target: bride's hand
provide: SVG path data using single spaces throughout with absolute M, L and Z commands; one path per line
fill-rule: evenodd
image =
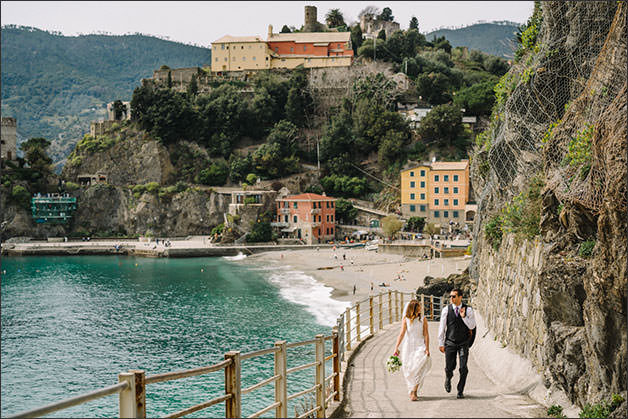
M 427 355 L 428 356 L 430 356 L 430 352 L 429 349 L 426 349 L 425 352 Z
M 393 354 L 394 356 L 398 356 L 399 354 L 398 350 L 396 349 Z

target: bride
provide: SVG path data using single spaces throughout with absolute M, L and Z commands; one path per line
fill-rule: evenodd
M 394 355 L 399 356 L 402 364 L 401 369 L 407 384 L 409 392 L 410 400 L 414 401 L 418 400 L 417 391 L 431 367 L 431 361 L 429 347 L 429 339 L 427 319 L 421 315 L 421 306 L 419 300 L 413 299 L 405 306 L 401 330 L 397 339 Z M 399 350 L 401 344 L 401 352 Z

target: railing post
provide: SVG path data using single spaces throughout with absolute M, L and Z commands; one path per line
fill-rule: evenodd
M 433 295 L 430 295 L 430 320 L 433 320 L 434 318 L 434 314 L 433 299 Z
M 401 292 L 400 297 L 400 307 L 401 317 L 402 319 L 405 314 L 404 312 L 403 314 L 404 300 L 404 294 L 405 293 Z
M 356 336 L 357 342 L 360 342 L 361 340 L 360 329 L 360 302 L 356 303 Z
M 444 297 L 442 296 L 440 298 L 439 317 L 439 320 L 442 314 L 443 309 L 445 305 Z
M 389 324 L 392 324 L 393 321 L 392 316 L 392 293 L 389 289 L 388 294 L 388 312 Z
M 396 289 L 394 295 L 394 297 L 395 305 L 394 303 L 395 309 L 395 321 L 399 321 L 400 320 L 399 315 L 399 293 Z
M 324 335 L 320 334 L 316 336 L 316 380 L 315 382 L 317 387 L 316 392 L 316 405 L 318 408 L 316 417 L 321 418 L 325 418 L 325 366 L 324 357 L 325 359 L 324 350 Z
M 136 397 L 135 402 L 137 418 L 146 418 L 146 394 L 145 371 L 143 370 L 130 370 L 129 372 L 135 374 L 135 381 Z
M 280 405 L 276 409 L 276 418 L 283 418 L 288 417 L 287 410 L 287 364 L 286 341 L 284 340 L 274 342 L 274 346 L 280 348 L 274 355 L 274 375 L 279 375 L 280 377 L 275 383 L 275 402 L 280 402 Z
M 340 400 L 340 357 L 339 348 L 340 350 L 338 329 L 339 328 L 335 327 L 332 330 L 332 337 L 333 335 L 332 344 L 332 354 L 336 355 L 332 358 L 333 366 L 333 372 L 335 375 L 333 379 L 333 389 L 335 393 L 334 398 L 335 402 Z M 276 416 L 279 417 L 287 417 L 287 412 L 285 416 Z
M 351 351 L 351 315 L 350 308 L 347 308 L 345 312 L 345 328 L 346 344 L 345 346 L 347 351 Z
M 424 294 L 421 294 L 421 300 L 420 298 L 421 304 L 421 317 L 422 319 L 425 315 L 426 310 L 425 309 Z
M 242 416 L 241 411 L 241 370 L 240 351 L 229 351 L 224 355 L 225 359 L 231 359 L 232 363 L 225 368 L 225 393 L 233 396 L 225 402 L 225 410 L 226 418 L 239 418 Z
M 127 382 L 128 386 L 119 393 L 119 418 L 137 418 L 136 405 L 136 399 L 135 374 L 130 372 L 126 373 L 119 373 L 118 378 L 120 383 L 123 382 Z
M 373 309 L 373 296 L 369 297 L 369 320 L 370 334 L 373 335 L 374 335 L 374 328 Z
M 378 297 L 379 303 L 378 301 L 379 309 L 378 308 L 379 315 L 379 329 L 380 331 L 383 327 L 383 304 L 382 293 L 380 293 Z

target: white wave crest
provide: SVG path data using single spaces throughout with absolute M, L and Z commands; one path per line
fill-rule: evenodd
M 305 306 L 306 311 L 310 312 L 315 318 L 318 323 L 325 326 L 334 326 L 339 315 L 343 313 L 350 304 L 349 302 L 339 301 L 331 298 L 332 288 L 324 285 L 305 273 L 299 271 L 285 270 L 280 272 L 275 271 L 269 275 L 270 282 L 279 286 L 281 296 L 287 300 L 294 303 Z
M 240 252 L 235 256 L 223 256 L 224 259 L 232 261 L 237 261 L 245 259 L 247 256 L 245 255 L 241 252 Z

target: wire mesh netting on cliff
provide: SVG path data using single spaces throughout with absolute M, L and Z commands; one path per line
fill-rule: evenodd
M 478 145 L 487 155 L 489 166 L 475 168 L 487 182 L 483 194 L 507 189 L 515 183 L 517 178 L 530 179 L 544 168 L 547 176 L 547 186 L 553 189 L 561 202 L 576 202 L 596 212 L 600 209 L 604 193 L 610 182 L 616 182 L 624 173 L 609 173 L 609 166 L 602 159 L 602 149 L 610 136 L 625 134 L 625 130 L 609 126 L 613 111 L 625 109 L 626 59 L 626 2 L 541 2 L 523 34 L 518 60 L 495 88 L 497 105 L 493 114 L 489 130 L 478 137 Z

